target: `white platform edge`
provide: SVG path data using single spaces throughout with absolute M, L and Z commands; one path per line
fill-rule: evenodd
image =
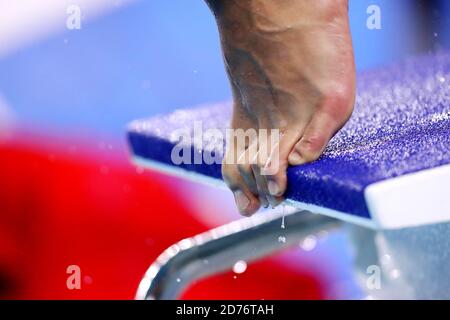
M 222 180 L 213 178 L 208 176 L 191 171 L 186 170 L 182 168 L 166 164 L 152 160 L 143 158 L 138 156 L 132 156 L 132 162 L 136 165 L 143 168 L 152 169 L 156 171 L 160 172 L 176 177 L 186 179 L 193 182 L 197 182 L 209 185 L 217 188 L 226 189 L 226 184 Z
M 380 229 L 396 229 L 420 226 L 430 224 L 448 222 L 450 221 L 450 164 L 406 175 L 395 178 L 378 182 L 368 186 L 365 190 L 365 199 L 372 217 Z
M 145 168 L 149 168 L 169 175 L 186 179 L 194 182 L 201 183 L 220 188 L 227 189 L 225 183 L 221 180 L 213 178 L 197 173 L 188 171 L 184 169 L 136 156 L 132 156 L 132 162 L 138 166 Z M 377 229 L 378 227 L 374 221 L 370 219 L 354 216 L 346 213 L 331 209 L 315 205 L 289 200 L 285 200 L 286 204 L 301 210 L 306 210 L 317 214 L 321 214 L 347 222 L 372 229 Z

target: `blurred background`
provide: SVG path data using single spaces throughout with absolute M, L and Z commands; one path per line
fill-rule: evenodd
M 0 0 L 0 298 L 21 299 L 131 299 L 146 268 L 163 250 L 176 241 L 238 218 L 231 194 L 138 168 L 130 164 L 125 135 L 126 124 L 132 120 L 199 105 L 229 100 L 231 95 L 222 63 L 217 30 L 212 16 L 202 0 L 70 0 Z M 354 281 L 350 245 L 344 232 L 335 232 L 324 238 L 249 265 L 244 273 L 236 275 L 232 271 L 200 281 L 186 291 L 183 298 L 222 299 L 234 298 L 271 299 L 290 299 L 357 298 L 363 296 Z M 416 54 L 428 54 L 450 46 L 450 0 L 350 0 L 350 16 L 358 71 L 398 62 Z M 381 30 L 367 29 L 367 7 L 374 4 L 381 8 Z M 67 289 L 67 268 L 71 265 L 79 265 L 82 277 L 81 289 Z M 80 28 L 67 25 L 75 7 L 81 13 Z

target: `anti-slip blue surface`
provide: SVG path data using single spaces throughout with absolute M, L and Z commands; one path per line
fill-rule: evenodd
M 439 54 L 412 59 L 401 64 L 358 75 L 358 90 L 354 114 L 344 128 L 333 138 L 322 157 L 316 162 L 297 167 L 291 167 L 288 171 L 288 187 L 286 198 L 331 209 L 366 218 L 371 218 L 364 197 L 364 189 L 370 184 L 399 176 L 432 168 L 450 163 L 450 52 L 443 52 Z M 174 166 L 171 157 L 173 146 L 179 142 L 180 129 L 185 130 L 193 138 L 194 122 L 202 123 L 203 133 L 212 127 L 223 131 L 228 127 L 231 108 L 229 104 L 223 104 L 189 110 L 180 110 L 168 115 L 133 122 L 130 126 L 128 136 L 132 151 L 135 156 Z M 199 143 L 201 139 L 193 139 L 192 146 L 194 153 L 210 152 L 214 150 L 221 157 L 223 153 L 223 141 L 213 141 L 203 138 L 203 146 Z M 184 164 L 179 167 L 215 178 L 221 178 L 220 165 L 194 164 Z

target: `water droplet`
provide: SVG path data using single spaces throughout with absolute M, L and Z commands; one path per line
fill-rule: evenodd
M 316 237 L 312 235 L 308 236 L 300 243 L 300 247 L 304 250 L 306 251 L 310 251 L 312 250 L 316 247 L 317 241 Z
M 433 34 L 436 39 L 438 37 L 438 33 L 436 32 Z
M 234 277 L 233 275 L 233 279 L 237 279 L 237 278 L 236 274 Z
M 178 278 L 175 280 L 179 283 L 182 281 L 180 280 L 182 279 Z
M 398 279 L 400 276 L 400 270 L 396 269 L 392 269 L 394 270 L 391 270 L 390 275 L 391 279 Z
M 386 254 L 382 256 L 380 262 L 381 260 L 381 264 L 383 265 L 387 265 L 389 264 L 391 260 L 391 256 L 387 254 Z
M 285 205 L 283 205 L 282 208 L 282 219 L 281 228 L 284 229 L 285 229 Z
M 233 267 L 233 272 L 239 274 L 240 274 L 246 271 L 247 267 L 247 263 L 245 261 L 241 260 L 240 260 L 236 262 Z
M 286 237 L 284 236 L 279 236 L 278 238 L 278 242 L 282 243 L 286 243 Z

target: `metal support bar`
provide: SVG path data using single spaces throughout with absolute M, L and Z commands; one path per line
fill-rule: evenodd
M 231 269 L 236 262 L 240 260 L 248 262 L 270 255 L 285 248 L 299 244 L 303 239 L 320 231 L 332 229 L 340 225 L 338 220 L 304 211 L 295 211 L 289 214 L 269 213 L 257 215 L 251 218 L 245 218 L 219 227 L 193 237 L 185 239 L 173 245 L 163 252 L 149 268 L 141 281 L 135 299 L 145 300 L 176 299 L 183 290 L 193 282 L 201 278 L 227 270 Z

